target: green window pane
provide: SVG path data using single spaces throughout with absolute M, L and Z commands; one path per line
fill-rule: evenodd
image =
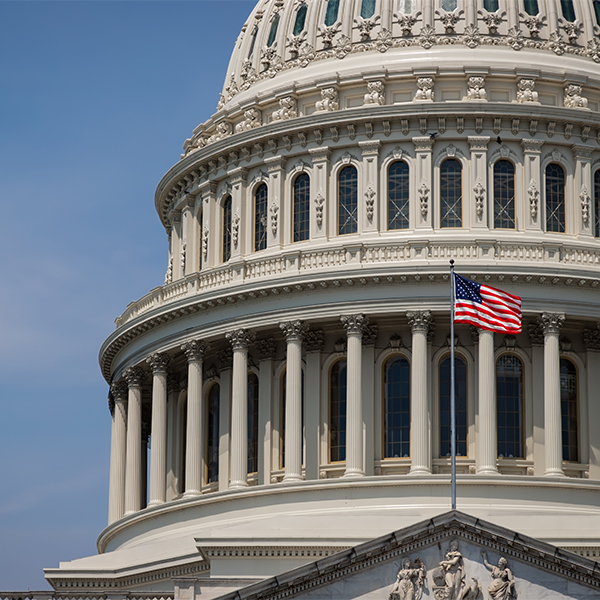
M 527 14 L 534 16 L 536 16 L 539 12 L 538 0 L 524 0 L 524 9 Z
M 562 12 L 564 19 L 570 22 L 574 22 L 576 19 L 574 7 L 573 0 L 561 0 L 561 4 Z
M 271 47 L 275 41 L 279 24 L 280 18 L 279 13 L 273 19 L 271 26 L 267 43 L 267 47 Z
M 231 196 L 228 196 L 223 203 L 223 207 L 222 211 L 223 217 L 222 246 L 222 258 L 223 262 L 227 262 L 231 256 L 231 244 L 232 222 L 232 200 Z
M 515 209 L 515 170 L 514 166 L 510 161 L 504 160 L 500 160 L 495 163 L 494 168 L 494 227 L 500 229 L 514 229 L 516 226 Z
M 374 15 L 376 6 L 376 0 L 362 0 L 361 13 L 361 17 L 364 19 L 369 19 Z
M 344 235 L 357 233 L 358 227 L 358 176 L 356 168 L 352 166 L 347 166 L 340 172 L 338 180 L 338 235 Z
M 457 6 L 457 0 L 442 0 L 441 5 L 441 7 L 444 11 L 449 12 L 456 10 Z
M 489 12 L 495 12 L 500 9 L 499 8 L 499 4 L 498 0 L 484 0 L 484 9 Z
M 389 169 L 388 180 L 388 229 L 392 230 L 405 229 L 409 228 L 409 168 L 407 163 L 403 161 L 399 161 L 392 163 Z
M 593 0 L 593 6 L 595 14 L 597 24 L 600 26 L 600 0 Z
M 310 179 L 309 175 L 305 173 L 301 173 L 295 180 L 293 190 L 293 238 L 294 242 L 303 241 L 309 239 L 310 231 Z
M 303 5 L 297 10 L 296 18 L 293 31 L 293 35 L 296 36 L 300 35 L 304 30 L 307 13 L 308 8 L 307 5 Z
M 561 166 L 557 164 L 550 164 L 546 169 L 546 227 L 547 231 L 564 233 L 566 229 L 565 190 L 565 173 Z
M 325 25 L 329 27 L 335 24 L 338 16 L 340 0 L 329 0 L 327 6 L 325 18 Z
M 441 226 L 444 228 L 457 228 L 462 227 L 462 165 L 457 159 L 448 159 L 442 163 L 440 171 L 441 207 Z
M 467 366 L 463 359 L 457 356 L 455 360 L 455 395 L 456 417 L 456 446 L 457 456 L 467 456 Z M 449 357 L 440 362 L 439 379 L 440 425 L 440 457 L 451 457 L 451 415 L 450 410 L 451 374 L 450 370 L 451 362 Z

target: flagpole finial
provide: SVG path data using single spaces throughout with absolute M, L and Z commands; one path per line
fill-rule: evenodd
M 453 267 L 455 262 L 454 259 L 452 259 L 449 261 L 451 266 Z

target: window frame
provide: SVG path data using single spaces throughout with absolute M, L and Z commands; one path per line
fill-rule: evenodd
M 341 356 L 332 361 L 328 368 L 327 385 L 328 393 L 327 412 L 328 422 L 327 431 L 327 463 L 331 465 L 343 465 L 346 461 L 347 437 L 347 356 Z M 331 425 L 332 421 L 332 377 L 334 368 L 342 362 L 345 362 L 346 372 L 346 399 L 345 397 L 346 408 L 344 418 L 345 421 L 343 430 L 344 434 L 344 442 L 343 446 L 344 450 L 344 458 L 341 460 L 332 460 L 332 445 L 331 441 L 332 429 Z M 337 447 L 342 448 L 341 443 Z
M 385 165 L 384 174 L 387 187 L 386 192 L 387 203 L 385 213 L 385 217 L 384 230 L 389 232 L 406 231 L 411 229 L 411 216 L 412 212 L 411 199 L 411 191 L 412 175 L 411 164 L 403 157 L 399 158 L 395 158 Z M 407 210 L 406 221 L 406 227 L 398 228 L 391 228 L 390 206 L 392 202 L 391 197 L 391 171 L 393 167 L 400 163 L 406 165 L 406 198 L 405 205 Z
M 439 198 L 439 210 L 436 211 L 439 217 L 439 223 L 440 229 L 453 230 L 464 229 L 466 220 L 465 203 L 465 165 L 458 157 L 446 156 L 441 161 L 438 166 Z M 445 199 L 450 194 L 444 194 L 443 183 L 443 179 L 444 175 L 443 170 L 445 163 L 456 163 L 460 168 L 460 225 L 444 225 L 444 208 L 443 203 Z
M 568 209 L 567 205 L 568 191 L 568 180 L 566 167 L 562 164 L 556 161 L 552 161 L 545 165 L 543 170 L 544 196 L 543 206 L 544 214 L 544 232 L 553 233 L 564 234 L 568 232 Z M 557 167 L 561 170 L 563 175 L 562 190 L 562 203 L 563 207 L 564 221 L 562 224 L 563 229 L 562 231 L 549 228 L 549 192 L 548 171 L 551 167 Z M 554 209 L 552 213 L 557 212 Z
M 233 199 L 231 194 L 225 194 L 220 203 L 221 211 L 221 262 L 224 263 L 228 262 L 231 258 L 233 246 L 232 234 L 233 216 Z M 226 209 L 228 204 L 229 208 L 228 213 Z
M 381 400 L 381 461 L 385 461 L 402 460 L 407 461 L 411 460 L 411 440 L 410 436 L 411 432 L 411 388 L 412 364 L 409 356 L 401 352 L 392 352 L 384 357 L 381 366 L 381 392 L 380 396 Z M 409 451 L 407 456 L 402 455 L 398 457 L 387 456 L 386 445 L 387 447 L 387 429 L 386 425 L 387 413 L 387 368 L 389 363 L 398 359 L 406 361 L 408 368 L 408 413 L 409 417 L 408 432 L 408 447 Z
M 360 174 L 359 168 L 353 163 L 343 164 L 335 173 L 334 183 L 336 190 L 335 199 L 336 197 L 336 224 L 335 235 L 342 236 L 357 235 L 360 231 L 360 211 L 361 203 L 359 202 Z M 355 226 L 353 231 L 342 233 L 341 210 L 342 205 L 341 182 L 341 178 L 343 173 L 348 171 L 352 168 L 356 175 L 355 204 Z M 352 212 L 345 208 L 349 215 L 352 216 Z
M 292 200 L 291 221 L 291 243 L 297 243 L 307 241 L 311 239 L 311 193 L 312 179 L 310 173 L 304 170 L 294 174 L 291 180 L 291 196 Z M 308 189 L 306 201 L 307 209 L 307 220 L 304 222 L 307 224 L 306 233 L 306 237 L 296 240 L 296 221 L 297 193 L 296 186 L 299 179 L 304 176 L 308 178 Z
M 577 362 L 569 356 L 560 354 L 560 362 L 559 371 L 561 378 L 560 386 L 561 406 L 561 454 L 563 462 L 571 464 L 581 464 L 582 458 L 582 438 L 581 415 L 581 401 L 580 370 Z M 576 428 L 575 435 L 577 442 L 576 450 L 577 454 L 577 460 L 565 459 L 565 452 L 563 420 L 565 416 L 563 413 L 563 399 L 562 372 L 563 361 L 570 363 L 573 367 L 574 371 L 576 389 L 575 394 L 575 413 Z
M 268 219 L 269 197 L 269 188 L 268 183 L 264 181 L 260 181 L 253 190 L 252 195 L 253 223 L 253 237 L 252 252 L 259 252 L 267 249 L 268 245 Z M 259 216 L 258 208 L 259 198 L 259 193 L 263 188 L 265 189 L 264 202 L 264 212 Z M 263 236 L 261 239 L 259 236 Z
M 516 231 L 518 227 L 517 196 L 516 192 L 517 188 L 517 167 L 513 161 L 508 158 L 504 158 L 502 157 L 495 161 L 491 167 L 492 195 L 492 213 L 491 217 L 492 223 L 492 228 L 507 231 Z M 505 162 L 511 165 L 513 170 L 512 177 L 513 188 L 512 193 L 513 217 L 514 223 L 514 227 L 498 227 L 496 223 L 497 217 L 496 209 L 497 205 L 496 196 L 496 168 L 501 162 Z

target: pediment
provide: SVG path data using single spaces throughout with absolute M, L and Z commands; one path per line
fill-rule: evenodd
M 223 596 L 218 600 L 279 600 L 292 598 L 302 600 L 587 600 L 600 598 L 600 564 L 545 543 L 453 510 L 435 518 L 398 531 Z

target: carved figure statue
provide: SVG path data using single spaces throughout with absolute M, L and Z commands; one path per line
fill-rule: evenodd
M 272 121 L 287 120 L 294 118 L 297 118 L 298 114 L 297 109 L 297 102 L 293 97 L 289 96 L 280 99 L 279 101 L 280 109 L 274 112 L 272 116 Z
M 508 567 L 508 563 L 506 559 L 502 557 L 499 559 L 498 566 L 494 566 L 488 562 L 487 554 L 485 551 L 481 551 L 484 563 L 487 569 L 491 571 L 492 581 L 488 589 L 490 596 L 492 600 L 515 600 L 517 596 L 514 579 L 512 572 Z
M 322 100 L 317 102 L 316 103 L 316 112 L 325 111 L 337 111 L 339 108 L 338 95 L 338 91 L 332 87 L 321 89 Z
M 397 579 L 389 595 L 389 600 L 421 600 L 423 593 L 423 586 L 425 581 L 426 569 L 424 564 L 417 558 L 412 565 L 410 558 L 404 558 L 400 569 L 397 575 Z
M 423 100 L 434 101 L 434 82 L 433 78 L 426 77 L 422 77 L 417 79 L 417 87 L 418 89 L 415 96 L 415 100 Z
M 467 100 L 484 100 L 488 97 L 484 87 L 485 85 L 485 79 L 482 77 L 469 77 L 468 82 L 468 87 Z
M 463 596 L 467 589 L 464 580 L 464 565 L 462 555 L 458 549 L 458 541 L 452 540 L 446 553 L 445 560 L 440 561 L 439 567 L 434 570 L 433 575 L 434 582 L 437 587 L 434 587 L 434 595 L 437 600 L 463 600 Z
M 368 93 L 364 96 L 364 104 L 367 105 L 372 104 L 381 105 L 385 105 L 385 87 L 383 81 L 372 81 L 367 84 Z

